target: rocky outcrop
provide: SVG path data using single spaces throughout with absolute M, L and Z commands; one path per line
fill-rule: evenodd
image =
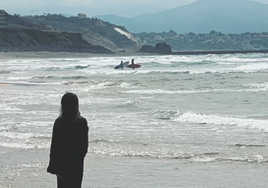
M 172 53 L 171 46 L 167 44 L 164 42 L 162 43 L 158 43 L 154 46 L 156 47 L 154 47 L 150 45 L 146 45 L 142 46 L 143 47 L 139 50 L 138 51 L 138 52 L 149 53 L 167 54 L 168 54 Z

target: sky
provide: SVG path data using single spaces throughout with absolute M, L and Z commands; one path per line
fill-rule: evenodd
M 85 13 L 89 17 L 93 17 L 97 15 L 103 15 L 112 14 L 129 18 L 137 16 L 143 14 L 153 13 L 161 11 L 168 9 L 183 6 L 192 3 L 197 0 L 0 0 L 0 9 L 4 10 L 8 13 L 12 15 L 16 14 L 25 15 L 41 15 L 49 13 L 52 14 L 61 14 L 66 15 L 75 16 L 79 13 Z M 268 0 L 250 0 L 255 1 L 262 3 L 268 4 Z

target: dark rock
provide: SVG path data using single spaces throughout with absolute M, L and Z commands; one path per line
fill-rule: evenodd
M 156 44 L 154 50 L 155 48 L 155 53 L 168 54 L 172 52 L 171 48 L 172 47 L 164 42 L 162 43 L 158 43 Z
M 156 47 L 154 47 L 150 45 L 146 45 L 142 46 L 143 47 L 139 50 L 138 51 L 138 52 L 149 53 L 167 54 L 168 54 L 172 53 L 171 46 L 167 44 L 164 42 L 162 43 L 158 43 L 154 46 Z

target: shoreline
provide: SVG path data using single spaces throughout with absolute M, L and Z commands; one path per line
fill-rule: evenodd
M 52 52 L 48 51 L 34 52 L 17 52 L 13 51 L 7 52 L 0 52 L 0 59 L 20 58 L 19 59 L 23 58 L 27 59 L 28 58 L 72 58 L 76 57 L 83 58 L 106 57 L 129 57 L 134 56 L 132 57 L 141 56 L 153 56 L 174 55 L 198 55 L 219 54 L 235 54 L 262 53 L 268 53 L 268 50 L 246 50 L 242 51 L 236 50 L 228 51 L 186 51 L 176 52 L 166 53 L 160 54 L 160 53 L 138 52 L 119 52 L 112 54 L 104 54 L 92 53 L 62 52 Z
M 268 50 L 226 50 L 224 51 L 189 51 L 175 52 L 171 52 L 171 55 L 199 55 L 216 54 L 237 54 L 241 53 L 239 54 L 255 53 L 268 53 Z
M 154 55 L 155 56 L 159 55 L 159 56 L 164 54 L 145 53 L 135 52 L 120 52 L 112 54 L 108 54 L 82 53 L 60 52 L 55 52 L 44 51 L 40 52 L 0 52 L 0 59 L 4 59 L 17 58 L 19 59 L 23 58 L 27 59 L 28 58 L 75 58 L 73 57 L 80 58 L 85 58 L 104 57 L 129 57 L 134 56 L 132 57 L 139 56 L 150 56 Z

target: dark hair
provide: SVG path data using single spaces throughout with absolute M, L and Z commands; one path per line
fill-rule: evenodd
M 66 92 L 61 99 L 61 117 L 65 119 L 72 119 L 76 118 L 79 114 L 79 103 L 78 98 L 74 93 Z

